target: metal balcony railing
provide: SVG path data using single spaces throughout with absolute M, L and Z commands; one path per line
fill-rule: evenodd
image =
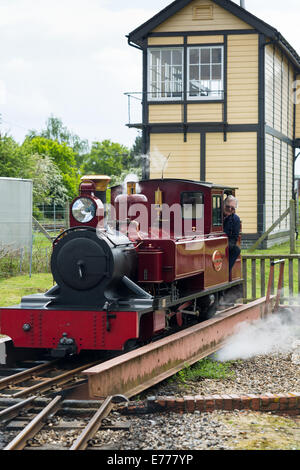
M 149 104 L 153 103 L 170 101 L 171 102 L 177 102 L 182 103 L 184 102 L 185 92 L 176 90 L 177 89 L 172 89 L 162 91 L 154 90 L 147 92 L 127 92 L 123 94 L 127 96 L 128 116 L 128 125 L 141 125 L 143 122 L 143 102 L 146 100 Z M 195 101 L 220 100 L 220 103 L 224 97 L 224 90 L 213 90 L 194 88 L 187 91 L 186 94 L 188 102 L 192 103 Z

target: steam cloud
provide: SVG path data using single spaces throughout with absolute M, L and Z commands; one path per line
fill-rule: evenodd
M 240 325 L 236 334 L 232 336 L 222 350 L 217 352 L 216 357 L 217 361 L 224 361 L 240 359 L 248 359 L 255 356 L 278 353 L 286 353 L 291 351 L 300 344 L 300 314 L 291 307 L 279 313 L 272 314 L 265 318 L 252 323 L 245 322 Z

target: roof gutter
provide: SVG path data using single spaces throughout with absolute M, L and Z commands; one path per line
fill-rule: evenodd
M 131 42 L 130 36 L 128 35 L 126 35 L 128 41 L 128 45 L 137 49 L 143 51 L 143 48 Z

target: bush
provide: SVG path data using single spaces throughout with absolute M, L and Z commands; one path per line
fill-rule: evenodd
M 50 273 L 50 261 L 52 249 L 51 243 L 44 237 L 41 234 L 35 233 L 33 239 L 32 260 L 31 257 L 31 249 L 13 249 L 8 246 L 0 246 L 0 278 L 7 278 L 21 274 L 28 274 L 30 271 L 30 264 L 31 266 L 31 273 Z

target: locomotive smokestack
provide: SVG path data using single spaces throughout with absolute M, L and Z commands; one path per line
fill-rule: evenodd
M 245 0 L 240 0 L 240 6 L 245 9 L 246 9 L 245 2 Z

